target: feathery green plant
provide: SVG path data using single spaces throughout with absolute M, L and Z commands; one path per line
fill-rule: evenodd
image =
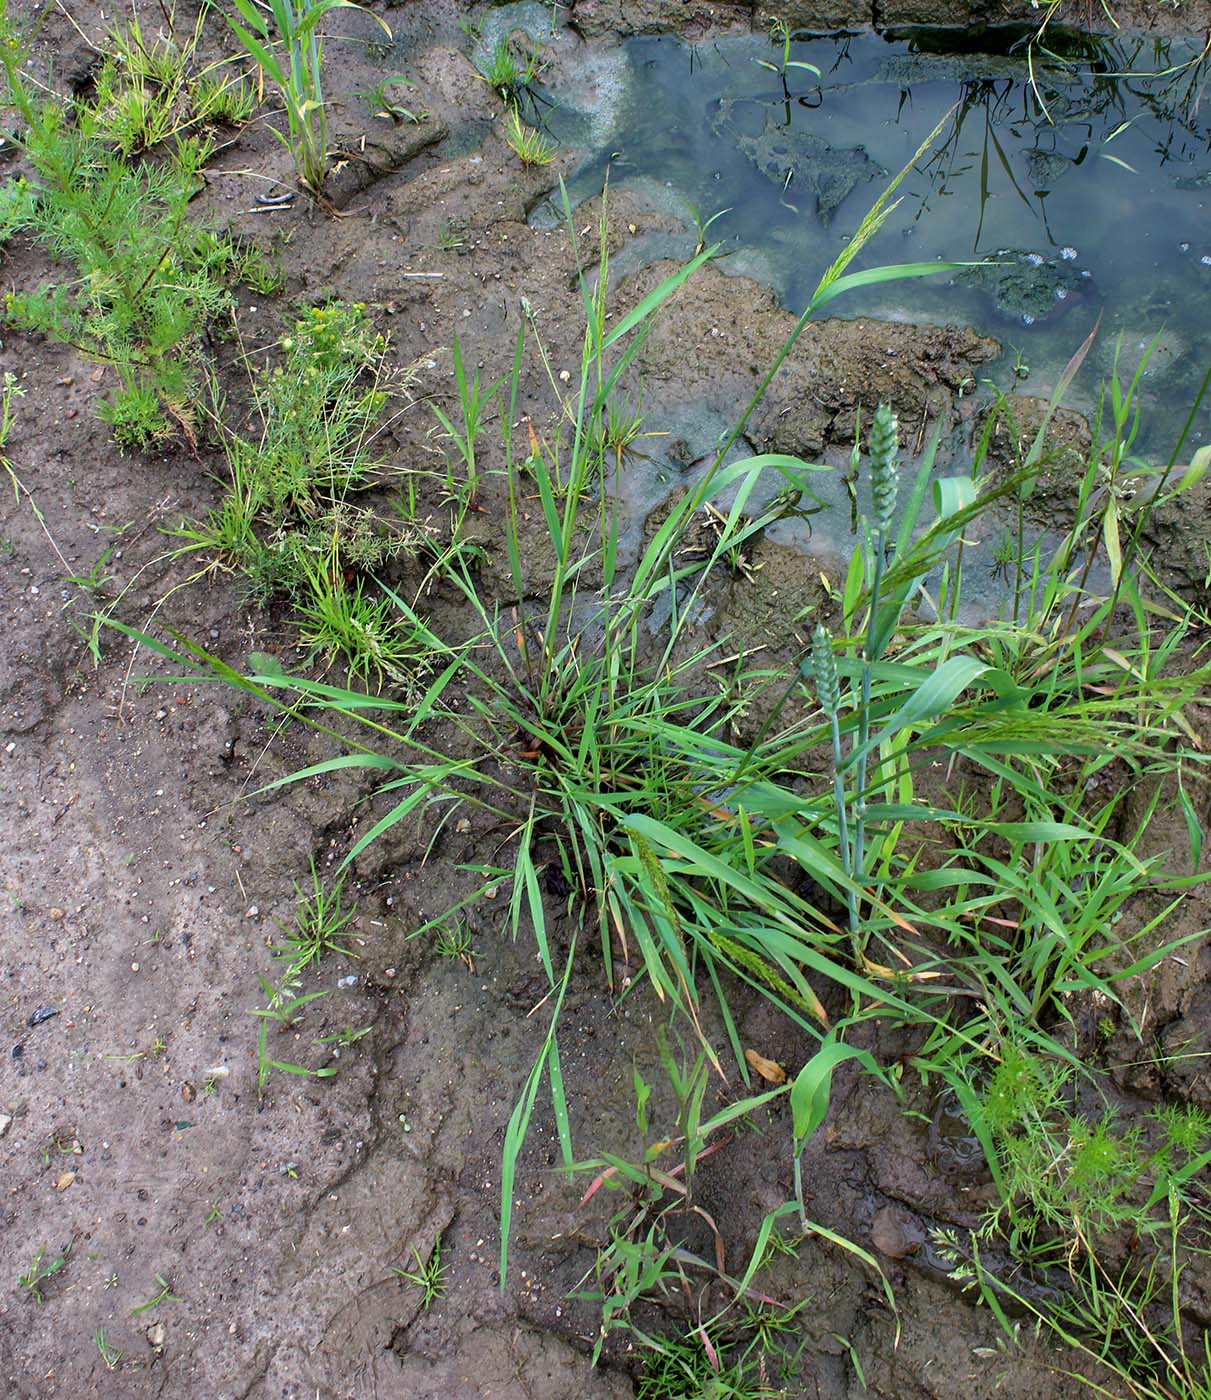
M 28 292 L 6 293 L 5 308 L 10 324 L 49 335 L 114 369 L 120 387 L 100 412 L 122 444 L 143 448 L 181 431 L 191 439 L 195 432 L 193 405 L 201 376 L 201 338 L 205 327 L 233 305 L 227 281 L 252 274 L 258 258 L 229 238 L 194 226 L 186 209 L 195 192 L 197 148 L 181 140 L 163 161 L 128 165 L 97 103 L 71 104 L 38 92 L 24 69 L 26 48 L 9 19 L 7 0 L 0 0 L 0 61 L 8 86 L 3 100 L 20 122 L 14 137 L 36 172 L 36 181 L 19 187 L 20 198 L 9 205 L 11 227 L 26 227 L 55 257 L 74 266 L 79 276 Z

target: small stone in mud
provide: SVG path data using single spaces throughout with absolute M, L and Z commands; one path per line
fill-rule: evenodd
M 59 1015 L 58 1009 L 47 1006 L 38 1007 L 28 1018 L 27 1023 L 28 1027 L 33 1028 Z
M 146 1336 L 149 1343 L 154 1349 L 158 1350 L 163 1347 L 166 1335 L 166 1329 L 162 1323 L 157 1323 L 147 1329 Z
M 66 916 L 66 912 L 62 907 L 55 906 L 50 908 L 48 915 L 52 922 L 61 922 Z
M 181 1096 L 185 1103 L 193 1103 L 196 1098 L 196 1089 L 193 1084 L 186 1082 L 181 1089 Z
M 872 1223 L 871 1238 L 876 1248 L 887 1257 L 895 1259 L 904 1258 L 914 1253 L 925 1240 L 925 1231 L 919 1219 L 903 1207 L 889 1205 L 882 1208 L 876 1215 Z
M 6 1114 L 0 1114 L 0 1139 L 6 1134 L 13 1120 L 12 1115 Z

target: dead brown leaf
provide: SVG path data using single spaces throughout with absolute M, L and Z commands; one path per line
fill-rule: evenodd
M 756 1051 L 750 1048 L 745 1050 L 745 1059 L 750 1068 L 759 1076 L 767 1082 L 773 1085 L 778 1086 L 786 1083 L 788 1076 L 783 1067 L 775 1061 L 765 1058 Z

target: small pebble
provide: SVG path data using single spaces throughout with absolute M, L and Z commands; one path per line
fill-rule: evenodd
M 259 907 L 255 904 L 250 906 L 246 912 L 246 918 L 253 919 L 258 917 L 260 912 Z
M 27 1023 L 28 1027 L 33 1028 L 60 1014 L 57 1009 L 47 1006 L 38 1007 L 28 1018 Z
M 66 916 L 66 912 L 63 908 L 56 906 L 52 906 L 48 912 L 48 916 L 52 922 L 61 922 Z
M 0 1114 L 0 1139 L 6 1134 L 13 1120 L 12 1115 L 4 1114 Z

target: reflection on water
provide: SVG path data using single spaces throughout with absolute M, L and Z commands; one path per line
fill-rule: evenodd
M 796 41 L 790 57 L 821 70 L 789 69 L 784 79 L 757 61 L 777 55 L 761 37 L 722 38 L 693 47 L 670 37 L 633 39 L 621 49 L 606 108 L 592 113 L 595 151 L 572 181 L 574 198 L 597 192 L 608 169 L 612 184 L 638 180 L 683 214 L 688 227 L 726 209 L 709 230 L 731 255 L 726 265 L 761 278 L 796 312 L 885 183 L 952 104 L 942 137 L 901 188 L 902 202 L 858 265 L 903 261 L 996 259 L 1003 266 L 870 289 L 838 305 L 843 315 L 918 321 L 965 321 L 1000 339 L 1007 352 L 995 375 L 1005 386 L 1028 371 L 1024 391 L 1047 396 L 1066 360 L 1103 313 L 1099 346 L 1068 402 L 1087 409 L 1122 337 L 1121 365 L 1132 371 L 1153 335 L 1161 337 L 1147 374 L 1144 448 L 1167 453 L 1209 358 L 1206 306 L 1211 295 L 1211 112 L 1202 104 L 1208 67 L 1195 44 L 1150 39 L 1070 40 L 1064 52 L 1027 58 L 1023 41 L 1003 35 L 998 53 L 956 52 L 964 36 L 929 32 L 891 43 L 870 35 Z M 550 117 L 552 129 L 568 141 L 584 140 L 585 116 L 567 105 L 576 98 L 574 82 Z

